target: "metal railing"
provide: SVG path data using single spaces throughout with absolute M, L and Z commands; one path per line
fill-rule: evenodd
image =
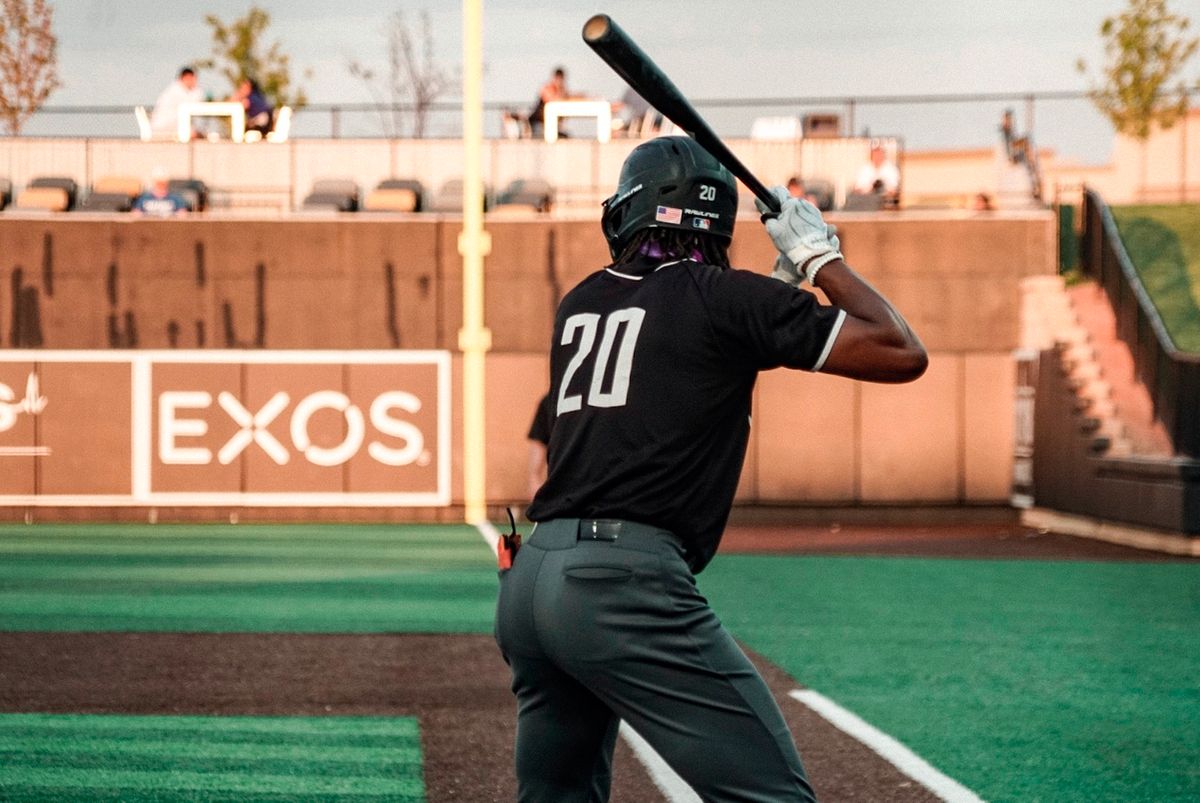
M 1133 354 L 1136 374 L 1151 395 L 1155 416 L 1165 427 L 1176 453 L 1190 457 L 1200 457 L 1200 355 L 1181 352 L 1177 348 L 1128 255 L 1108 206 L 1094 190 L 1086 189 L 1084 193 L 1083 226 L 1081 256 L 1084 273 L 1097 280 L 1108 296 L 1116 317 L 1117 334 Z
M 818 115 L 836 115 L 842 136 L 869 136 L 873 132 L 904 132 L 912 147 L 927 149 L 992 146 L 1003 109 L 1013 109 L 1019 114 L 1021 133 L 1036 133 L 1039 146 L 1075 152 L 1083 129 L 1094 130 L 1105 148 L 1112 129 L 1096 112 L 1084 91 L 1056 91 L 937 94 L 790 96 L 691 99 L 721 137 L 746 137 L 757 117 Z M 408 138 L 413 135 L 413 105 L 339 102 L 313 103 L 295 111 L 291 135 L 302 138 Z M 137 137 L 132 104 L 118 105 L 61 106 L 52 104 L 42 108 L 27 124 L 24 135 L 40 137 Z M 458 138 L 461 134 L 461 105 L 457 99 L 449 98 L 430 105 L 424 135 L 433 138 Z M 531 99 L 485 102 L 486 136 L 500 137 L 503 112 L 509 109 L 523 115 L 531 109 Z

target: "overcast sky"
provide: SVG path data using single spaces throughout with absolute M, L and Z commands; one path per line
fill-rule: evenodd
M 571 88 L 614 99 L 624 90 L 620 80 L 581 42 L 580 29 L 592 12 L 605 11 L 627 30 L 689 96 L 699 98 L 784 97 L 1074 90 L 1088 87 L 1088 79 L 1076 72 L 1075 61 L 1082 56 L 1095 67 L 1103 60 L 1098 29 L 1104 17 L 1123 9 L 1126 0 L 799 0 L 652 2 L 642 0 L 484 0 L 485 100 L 529 105 L 541 81 L 556 64 L 566 67 Z M 59 0 L 55 5 L 62 87 L 51 97 L 52 105 L 150 103 L 181 65 L 209 54 L 210 33 L 202 18 L 209 12 L 229 21 L 244 14 L 252 0 Z M 348 58 L 383 65 L 386 16 L 401 8 L 413 18 L 423 9 L 431 12 L 438 62 L 453 68 L 461 64 L 461 3 L 450 0 L 369 3 L 364 0 L 256 0 L 272 17 L 269 33 L 292 57 L 297 73 L 312 70 L 303 84 L 311 103 L 369 102 L 372 96 L 346 69 Z M 863 109 L 856 116 L 856 127 L 905 136 L 911 144 L 944 147 L 990 145 L 998 117 L 990 104 L 985 108 Z M 1041 142 L 1058 138 L 1085 157 L 1105 154 L 1110 133 L 1082 104 L 1048 104 L 1035 113 Z M 1200 26 L 1200 0 L 1171 0 L 1170 6 Z M 218 95 L 227 91 L 215 75 L 201 75 L 201 85 Z M 1188 78 L 1200 78 L 1200 59 L 1193 59 Z M 1068 131 L 1084 128 L 1091 145 Z M 719 129 L 738 124 L 722 120 Z

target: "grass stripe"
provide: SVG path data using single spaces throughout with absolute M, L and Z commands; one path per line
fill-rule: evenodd
M 231 733 L 330 735 L 375 735 L 399 738 L 415 738 L 419 733 L 419 724 L 412 717 L 296 717 L 290 716 L 268 717 L 181 715 L 148 715 L 128 716 L 81 714 L 19 714 L 0 714 L 0 734 L 21 730 L 51 732 L 77 730 L 87 732 L 123 731 L 131 733 L 146 731 L 157 733 L 178 733 L 182 731 L 195 731 L 195 735 L 216 734 L 222 738 Z
M 374 759 L 364 760 L 330 761 L 311 757 L 321 755 L 321 748 L 310 748 L 307 758 L 281 759 L 260 757 L 257 746 L 244 748 L 242 757 L 212 756 L 207 748 L 197 747 L 191 755 L 132 753 L 103 749 L 70 753 L 51 753 L 0 750 L 0 766 L 30 769 L 56 769 L 119 768 L 132 771 L 167 773 L 191 772 L 210 774 L 255 776 L 265 771 L 275 775 L 301 778 L 314 777 L 362 777 L 401 778 L 419 776 L 422 770 L 421 760 L 399 761 Z
M 421 801 L 424 797 L 419 725 L 412 717 L 256 717 L 3 714 L 0 723 L 0 799 L 271 799 L 334 798 Z
M 0 525 L 0 631 L 338 632 L 415 632 L 490 633 L 496 590 L 494 558 L 473 528 L 462 525 L 364 527 L 327 525 L 297 526 Z
M 85 795 L 78 788 L 68 788 L 49 785 L 26 791 L 20 790 L 4 790 L 3 800 L 7 803 L 41 803 L 78 800 L 85 800 L 89 803 L 140 803 L 144 801 L 161 801 L 168 800 L 174 803 L 186 803 L 190 801 L 197 803 L 295 803 L 299 798 L 292 794 L 253 792 L 244 791 L 220 793 L 210 790 L 163 789 L 139 793 L 127 789 L 88 787 Z M 365 803 L 379 801 L 390 803 L 422 803 L 424 796 L 400 796 L 389 794 L 336 793 L 327 792 L 320 795 L 320 803 Z
M 134 770 L 47 768 L 6 767 L 0 778 L 0 792 L 15 789 L 28 791 L 43 787 L 66 788 L 84 793 L 93 786 L 141 792 L 160 792 L 174 790 L 210 790 L 217 793 L 253 792 L 302 796 L 333 794 L 361 794 L 384 795 L 403 800 L 424 800 L 423 782 L 418 778 L 385 778 L 356 775 L 348 777 L 301 777 L 265 774 L 183 772 L 146 772 Z
M 242 758 L 248 753 L 245 744 L 226 740 L 216 743 L 200 743 L 191 736 L 172 734 L 172 738 L 139 738 L 138 734 L 119 733 L 107 738 L 68 737 L 68 742 L 61 736 L 19 736 L 0 733 L 0 754 L 10 756 L 11 763 L 18 763 L 18 755 L 29 757 L 34 755 L 59 756 L 106 753 L 115 755 L 189 758 L 199 754 L 215 759 Z M 308 742 L 288 743 L 254 744 L 253 753 L 256 759 L 269 759 L 283 761 L 315 761 L 320 763 L 375 762 L 419 764 L 421 757 L 419 746 L 394 742 L 390 745 L 349 745 L 343 740 L 334 744 Z

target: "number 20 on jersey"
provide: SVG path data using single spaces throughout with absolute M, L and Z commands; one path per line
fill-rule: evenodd
M 611 312 L 605 317 L 595 313 L 579 313 L 571 316 L 565 321 L 560 345 L 574 345 L 576 349 L 565 370 L 558 395 L 556 415 L 580 410 L 585 402 L 589 406 L 600 408 L 622 407 L 626 404 L 637 341 L 645 315 L 645 310 L 637 306 Z M 602 326 L 600 343 L 593 356 L 597 335 Z M 580 372 L 590 362 L 590 381 L 586 371 Z M 607 389 L 605 379 L 610 375 L 610 364 L 614 361 Z

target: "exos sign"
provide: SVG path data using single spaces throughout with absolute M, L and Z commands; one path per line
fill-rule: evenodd
M 159 460 L 165 465 L 207 465 L 215 459 L 222 465 L 232 464 L 248 447 L 257 446 L 278 466 L 288 465 L 295 453 L 317 466 L 331 467 L 343 465 L 359 454 L 364 445 L 372 459 L 385 466 L 404 466 L 419 462 L 426 466 L 430 460 L 422 430 L 406 417 L 419 414 L 424 404 L 418 396 L 406 391 L 387 391 L 374 397 L 368 405 L 370 426 L 374 435 L 368 444 L 368 418 L 361 407 L 340 390 L 317 390 L 296 401 L 286 392 L 278 391 L 260 409 L 250 410 L 233 392 L 221 391 L 215 401 L 238 428 L 216 453 L 206 446 L 182 446 L 181 440 L 206 436 L 209 427 L 203 418 L 193 417 L 197 412 L 209 410 L 215 402 L 209 391 L 164 391 L 158 397 L 157 441 Z M 319 445 L 312 434 L 311 423 L 321 411 L 331 411 L 341 418 L 344 432 L 333 444 Z M 270 426 L 282 419 L 288 436 L 282 440 L 271 432 Z M 400 440 L 404 446 L 388 446 L 385 437 Z
M 0 503 L 57 504 L 336 506 L 449 505 L 450 411 L 449 353 L 443 352 L 37 352 L 10 352 L 0 359 L 0 385 L 24 387 L 24 396 L 0 390 L 0 413 L 16 423 L 0 435 Z

